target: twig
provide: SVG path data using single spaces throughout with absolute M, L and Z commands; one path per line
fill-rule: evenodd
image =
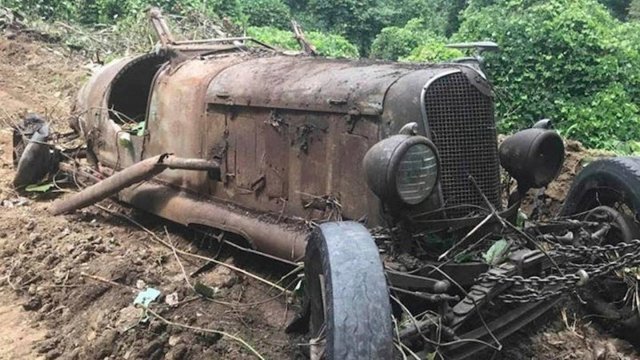
M 163 317 L 157 313 L 145 306 L 145 310 L 150 314 L 158 319 L 168 325 L 201 332 L 210 333 L 223 336 L 228 338 L 239 343 L 249 350 L 259 359 L 264 360 L 264 357 L 258 352 L 248 343 L 244 340 L 240 338 L 225 332 L 217 330 L 201 328 L 179 323 L 173 322 Z
M 195 291 L 195 289 L 189 280 L 183 265 L 181 261 L 180 260 L 175 247 L 171 243 L 171 238 L 166 226 L 164 228 L 167 239 L 169 239 L 168 244 L 172 245 L 171 246 L 171 249 L 174 255 L 175 259 L 176 259 L 181 270 L 185 281 L 190 288 Z
M 179 249 L 174 250 L 179 254 L 215 263 L 215 264 L 223 266 L 252 278 L 288 294 L 290 291 L 280 286 L 247 271 L 215 259 L 200 255 L 190 253 Z M 128 221 L 137 226 L 152 237 L 153 240 L 171 249 L 173 247 L 153 232 L 135 220 L 125 215 L 96 204 L 95 206 L 102 210 L 114 215 L 118 216 Z
M 101 277 L 93 275 L 88 274 L 84 272 L 82 272 L 79 274 L 83 277 L 85 277 L 96 281 L 105 283 L 116 286 L 123 287 L 133 290 L 138 290 L 130 286 L 123 284 Z

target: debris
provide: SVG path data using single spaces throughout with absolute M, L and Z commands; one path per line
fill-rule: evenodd
M 42 306 L 42 301 L 39 297 L 35 296 L 31 297 L 27 303 L 23 304 L 23 308 L 28 311 L 35 311 L 41 308 Z
M 47 182 L 49 183 L 38 184 L 34 184 L 26 186 L 25 191 L 30 192 L 36 192 L 45 193 L 51 190 L 55 186 L 53 182 Z
M 145 288 L 146 288 L 146 284 L 143 279 L 138 279 L 136 282 L 136 288 L 141 290 Z
M 170 336 L 168 342 L 169 346 L 173 347 L 177 345 L 180 341 L 181 340 L 180 336 L 177 336 L 173 335 L 175 336 Z
M 209 299 L 213 299 L 217 293 L 218 292 L 218 288 L 213 288 L 204 284 L 200 282 L 196 282 L 194 286 L 194 290 L 199 294 Z
M 196 331 L 198 332 L 219 335 L 226 337 L 241 344 L 246 348 L 258 358 L 264 360 L 264 357 L 258 352 L 248 343 L 244 340 L 240 338 L 225 332 L 216 330 L 197 327 L 182 324 L 170 321 L 160 315 L 154 311 L 147 308 L 147 312 L 154 317 L 168 325 Z
M 11 199 L 7 199 L 3 200 L 0 204 L 4 207 L 11 208 L 24 206 L 30 204 L 30 200 L 26 198 L 18 196 L 18 197 Z
M 297 21 L 293 20 L 292 19 L 291 24 L 295 38 L 301 47 L 304 53 L 311 56 L 315 56 L 318 55 L 316 49 L 306 38 L 302 28 Z
M 129 305 L 119 311 L 118 317 L 115 323 L 115 327 L 119 333 L 123 333 L 135 327 L 139 323 L 142 318 L 142 310 L 138 308 L 133 305 Z
M 217 266 L 212 272 L 206 273 L 200 277 L 200 282 L 206 283 L 213 287 L 222 288 L 228 288 L 234 285 L 238 281 L 238 277 L 234 271 L 227 267 L 221 266 Z M 232 264 L 233 260 L 227 260 L 226 263 L 228 264 Z
M 146 289 L 140 292 L 137 296 L 133 303 L 136 305 L 140 305 L 145 308 L 147 308 L 151 302 L 155 301 L 160 295 L 161 293 L 160 291 L 154 288 L 146 288 Z
M 177 292 L 173 292 L 165 297 L 165 303 L 170 306 L 176 306 L 179 302 L 179 296 Z

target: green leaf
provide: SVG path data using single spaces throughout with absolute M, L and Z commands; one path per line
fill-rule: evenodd
M 462 253 L 455 256 L 454 260 L 457 263 L 467 263 L 473 260 L 473 255 L 469 253 Z
M 28 185 L 25 189 L 25 191 L 30 192 L 36 192 L 45 193 L 52 189 L 54 187 L 54 183 L 52 181 L 51 183 L 37 184 Z
M 502 239 L 493 244 L 488 250 L 487 252 L 483 254 L 483 258 L 487 264 L 492 265 L 497 265 L 501 263 L 506 257 L 509 251 L 509 244 L 506 240 Z
M 195 283 L 194 288 L 195 292 L 205 297 L 206 298 L 213 299 L 216 295 L 218 292 L 218 288 L 211 287 L 198 281 L 198 282 Z
M 136 124 L 136 125 L 131 128 L 130 132 L 136 135 L 137 136 L 144 136 L 145 126 L 145 121 L 143 121 Z

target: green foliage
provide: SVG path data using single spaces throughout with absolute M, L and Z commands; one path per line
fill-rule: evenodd
M 586 147 L 598 147 L 613 150 L 623 150 L 629 143 L 640 139 L 640 107 L 634 103 L 622 84 L 616 83 L 588 97 L 569 101 L 557 100 L 556 104 L 564 121 L 562 132 L 564 136 L 580 139 Z
M 577 0 L 569 2 L 561 0 L 498 0 L 496 4 L 480 8 L 469 8 L 464 15 L 464 21 L 456 38 L 460 40 L 495 40 L 502 46 L 502 52 L 486 55 L 488 73 L 493 77 L 499 100 L 497 107 L 501 130 L 507 132 L 526 127 L 542 117 L 552 117 L 563 132 L 589 145 L 613 149 L 616 143 L 640 138 L 640 128 L 637 124 L 638 110 L 636 104 L 640 104 L 639 84 L 640 62 L 637 41 L 619 36 L 625 31 L 622 24 L 611 16 L 605 7 L 592 0 Z
M 366 52 L 369 48 L 374 37 L 384 26 L 379 18 L 377 10 L 380 1 L 374 0 L 309 0 L 307 10 L 315 15 L 316 22 L 315 25 L 322 31 L 327 32 L 331 32 L 343 35 L 351 42 L 355 44 L 360 50 Z
M 460 57 L 463 55 L 460 51 L 453 49 L 446 48 L 445 44 L 448 41 L 443 36 L 437 35 L 432 31 L 426 28 L 422 19 L 412 19 L 403 27 L 388 27 L 383 29 L 373 42 L 370 56 L 380 59 L 389 60 L 398 60 L 414 62 L 434 62 L 445 61 Z
M 290 28 L 291 13 L 289 7 L 280 0 L 245 0 L 242 5 L 242 9 L 248 23 L 254 26 L 263 27 L 268 26 L 282 29 L 286 29 Z
M 631 2 L 629 6 L 629 10 L 628 19 L 633 21 L 637 21 L 640 20 L 640 0 L 631 0 Z
M 289 28 L 291 19 L 297 19 L 304 27 L 309 41 L 325 56 L 354 58 L 363 55 L 382 59 L 416 62 L 439 62 L 461 57 L 462 52 L 444 47 L 448 42 L 490 40 L 498 42 L 503 51 L 485 55 L 487 71 L 496 86 L 497 111 L 501 131 L 509 132 L 527 127 L 542 117 L 552 117 L 562 133 L 592 146 L 626 152 L 640 150 L 640 0 L 269 0 L 0 0 L 0 5 L 43 19 L 38 24 L 51 27 L 56 19 L 71 25 L 64 28 L 74 36 L 63 36 L 65 43 L 73 48 L 101 54 L 103 61 L 124 53 L 147 51 L 154 43 L 144 12 L 151 5 L 162 7 L 178 38 L 203 38 L 212 36 L 214 27 L 223 16 L 247 28 L 249 35 L 284 49 L 300 50 Z M 95 40 L 83 25 L 99 27 L 101 40 Z
M 462 52 L 456 49 L 447 48 L 445 42 L 434 39 L 427 42 L 414 49 L 409 56 L 399 59 L 406 62 L 426 62 L 433 63 L 450 61 L 465 56 Z
M 396 26 L 384 28 L 375 39 L 372 45 L 370 56 L 375 58 L 387 60 L 397 60 L 401 58 L 409 56 L 417 47 L 425 43 L 436 36 L 433 32 L 426 30 L 421 19 L 412 19 L 403 27 L 396 27 Z
M 5 6 L 29 15 L 37 16 L 47 20 L 56 20 L 75 21 L 87 25 L 94 25 L 98 23 L 111 24 L 123 18 L 135 18 L 151 6 L 159 6 L 167 12 L 173 14 L 184 15 L 195 12 L 208 15 L 226 16 L 236 19 L 240 18 L 242 14 L 239 0 L 107 0 L 0 0 L 0 6 Z
M 597 0 L 606 7 L 607 7 L 613 16 L 620 20 L 624 20 L 628 18 L 629 12 L 629 8 L 632 0 Z
M 357 58 L 359 55 L 356 47 L 343 37 L 339 35 L 311 31 L 306 33 L 306 37 L 309 42 L 313 44 L 320 55 L 338 58 Z M 269 27 L 250 27 L 246 30 L 248 35 L 266 43 L 285 50 L 291 50 L 300 51 L 300 46 L 294 37 L 292 32 Z

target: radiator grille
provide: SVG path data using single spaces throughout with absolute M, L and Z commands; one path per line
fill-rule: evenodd
M 487 208 L 486 203 L 469 179 L 469 174 L 473 177 L 490 202 L 497 208 L 501 208 L 499 162 L 497 148 L 497 136 L 492 99 L 476 89 L 463 73 L 456 73 L 439 78 L 431 83 L 425 93 L 426 118 L 432 140 L 439 150 L 441 161 L 441 185 L 445 206 L 475 205 Z M 461 208 L 447 212 L 448 217 L 459 217 L 467 215 L 471 208 Z

